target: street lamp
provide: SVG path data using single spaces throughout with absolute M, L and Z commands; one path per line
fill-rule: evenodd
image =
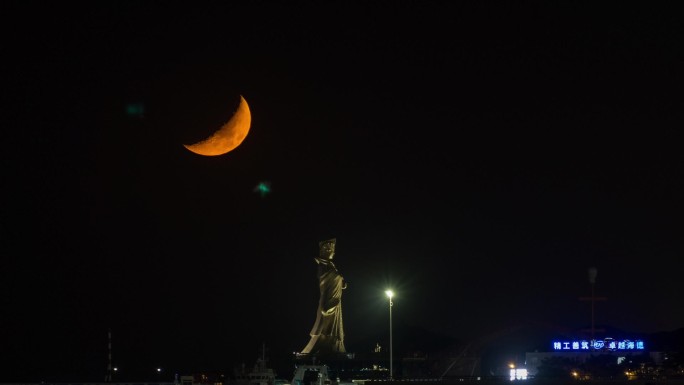
M 595 298 L 594 291 L 595 281 L 596 283 L 597 270 L 595 267 L 591 267 L 588 271 L 590 284 L 591 284 L 591 339 L 592 349 L 594 346 L 595 327 L 594 320 L 594 302 Z
M 389 305 L 390 327 L 390 359 L 389 357 L 390 363 L 390 380 L 393 380 L 393 353 L 392 330 L 392 309 L 393 303 L 392 299 L 394 295 L 393 291 L 391 290 L 386 290 L 385 293 L 389 299 Z

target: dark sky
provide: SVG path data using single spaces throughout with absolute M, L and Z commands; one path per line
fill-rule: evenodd
M 106 367 L 107 329 L 112 327 L 115 363 L 124 370 L 145 374 L 158 366 L 184 372 L 231 368 L 235 362 L 253 362 L 264 342 L 272 355 L 285 357 L 307 345 L 318 299 L 315 258 L 320 240 L 337 237 L 336 264 L 350 285 L 342 297 L 347 350 L 363 353 L 388 340 L 388 305 L 383 290 L 395 289 L 394 323 L 467 341 L 514 325 L 535 322 L 573 329 L 590 325 L 590 305 L 577 299 L 590 294 L 587 268 L 597 267 L 596 294 L 609 299 L 596 305 L 596 322 L 636 333 L 670 331 L 683 327 L 682 232 L 684 165 L 681 148 L 684 33 L 677 9 L 568 2 L 528 3 L 354 2 L 238 5 L 227 2 L 176 5 L 157 2 L 103 2 L 90 5 L 21 1 L 1 5 L 3 59 L 2 248 L 0 332 L 3 376 L 7 381 L 102 380 Z M 181 146 L 207 137 L 232 115 L 242 94 L 253 112 L 250 134 L 237 149 L 220 157 L 200 157 Z M 263 197 L 252 189 L 261 182 L 270 182 L 272 191 Z M 126 114 L 130 104 L 144 106 L 144 117 Z

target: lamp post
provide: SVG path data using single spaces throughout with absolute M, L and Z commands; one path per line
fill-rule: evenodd
M 589 279 L 591 286 L 591 343 L 593 348 L 595 332 L 594 313 L 594 303 L 595 299 L 594 288 L 596 280 L 597 273 L 597 269 L 595 267 L 591 267 L 588 271 Z
M 595 329 L 595 322 L 594 311 L 595 301 L 602 300 L 607 300 L 607 297 L 596 297 L 594 288 L 596 280 L 597 273 L 597 269 L 595 267 L 591 267 L 588 271 L 589 277 L 589 281 L 591 285 L 591 297 L 581 297 L 578 299 L 582 300 L 591 301 L 591 327 L 589 330 L 591 334 L 591 348 L 595 350 L 595 333 L 599 331 L 604 333 L 605 329 Z
M 392 329 L 392 309 L 393 303 L 392 299 L 394 295 L 393 291 L 391 290 L 386 290 L 385 293 L 389 299 L 389 304 L 390 334 L 390 347 L 389 351 L 390 355 L 389 354 L 390 372 L 390 380 L 393 380 L 393 352 Z

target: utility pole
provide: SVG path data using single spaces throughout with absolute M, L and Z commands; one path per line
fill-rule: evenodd
M 589 279 L 591 286 L 591 297 L 580 297 L 579 300 L 582 301 L 591 301 L 591 327 L 590 331 L 591 335 L 591 345 L 593 350 L 595 336 L 595 332 L 604 332 L 606 329 L 595 329 L 595 301 L 604 301 L 608 299 L 605 297 L 595 297 L 595 285 L 597 273 L 597 269 L 595 267 L 591 267 L 588 271 Z

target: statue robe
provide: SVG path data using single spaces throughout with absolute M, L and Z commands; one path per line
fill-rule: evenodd
M 346 285 L 343 278 L 338 272 L 332 261 L 320 258 L 314 258 L 318 265 L 318 272 L 320 296 L 316 321 L 310 333 L 311 339 L 302 352 L 303 354 L 316 353 L 320 354 L 331 353 L 345 353 L 341 302 L 342 292 Z

